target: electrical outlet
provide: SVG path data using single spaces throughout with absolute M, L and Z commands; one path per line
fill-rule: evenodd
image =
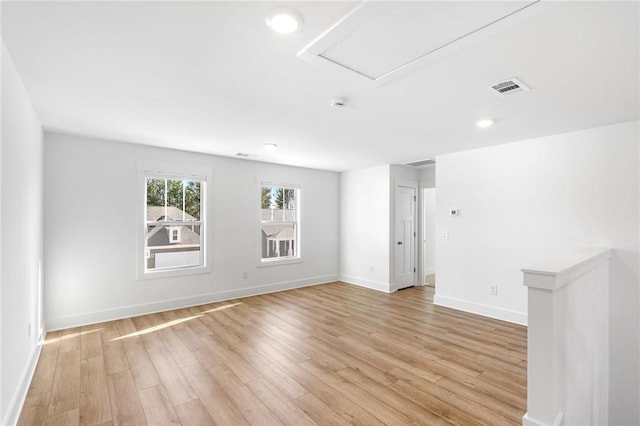
M 243 272 L 243 279 L 248 279 L 248 272 Z
M 448 239 L 449 241 L 449 233 L 447 232 L 443 232 L 443 240 L 447 241 Z
M 370 266 L 369 271 L 369 272 L 373 273 L 374 271 L 374 266 Z
M 498 295 L 498 287 L 497 285 L 494 285 L 490 286 L 490 295 L 491 295 L 495 296 Z
M 28 337 L 31 337 L 31 324 L 29 321 L 28 326 Z

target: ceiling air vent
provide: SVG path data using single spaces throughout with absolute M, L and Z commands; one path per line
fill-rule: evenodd
M 417 167 L 428 165 L 435 164 L 435 160 L 431 159 L 425 159 L 427 160 L 422 160 L 406 163 L 404 163 L 405 165 Z
M 505 81 L 501 82 L 491 86 L 491 90 L 495 93 L 502 96 L 506 96 L 527 91 L 531 90 L 523 83 L 516 78 L 512 78 Z

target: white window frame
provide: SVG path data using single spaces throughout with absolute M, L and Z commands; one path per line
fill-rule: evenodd
M 169 241 L 171 244 L 178 243 L 178 245 L 181 241 L 181 227 L 175 226 L 168 226 L 167 228 L 170 233 L 169 234 Z M 174 240 L 174 232 L 176 237 Z
M 302 185 L 295 183 L 289 183 L 290 179 L 259 179 L 257 183 L 257 199 L 256 203 L 257 209 L 257 229 L 256 233 L 257 239 L 256 243 L 257 263 L 257 267 L 265 267 L 282 265 L 299 263 L 303 263 L 302 236 L 301 216 L 302 206 Z M 261 193 L 263 186 L 271 186 L 282 187 L 288 189 L 294 189 L 296 194 L 295 224 L 296 236 L 296 252 L 295 256 L 288 256 L 269 258 L 262 258 L 262 220 Z
M 185 276 L 212 272 L 212 226 L 211 209 L 209 204 L 212 199 L 212 180 L 213 174 L 211 169 L 205 167 L 186 164 L 157 162 L 153 161 L 140 161 L 136 162 L 137 180 L 138 211 L 136 217 L 137 221 L 135 229 L 139 230 L 136 235 L 137 241 L 136 259 L 137 271 L 137 280 L 143 280 Z M 147 223 L 146 218 L 147 205 L 146 192 L 146 180 L 150 177 L 173 179 L 186 179 L 202 181 L 201 198 L 201 230 L 200 265 L 179 267 L 170 269 L 146 270 L 146 264 L 147 254 L 146 245 Z

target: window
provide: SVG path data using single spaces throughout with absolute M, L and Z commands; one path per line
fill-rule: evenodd
M 260 260 L 262 264 L 296 259 L 300 259 L 299 216 L 299 200 L 300 190 L 298 186 L 262 183 L 261 187 L 260 208 Z
M 168 230 L 169 234 L 170 232 L 169 243 L 173 244 L 182 242 L 180 237 L 181 235 L 180 231 L 182 229 L 178 227 L 170 227 L 169 226 Z
M 205 255 L 206 242 L 205 233 L 206 226 L 204 212 L 207 177 L 203 176 L 175 175 L 167 175 L 157 172 L 144 171 L 144 198 L 145 202 L 144 221 L 144 260 L 143 275 L 171 272 L 187 273 L 191 270 L 201 270 L 206 266 Z

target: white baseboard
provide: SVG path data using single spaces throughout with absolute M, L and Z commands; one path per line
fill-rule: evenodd
M 383 292 L 388 293 L 395 291 L 389 283 L 386 283 L 368 280 L 363 278 L 353 276 L 339 275 L 339 280 L 346 283 L 356 285 L 374 290 Z
M 42 347 L 42 344 L 38 343 L 35 347 L 27 365 L 26 365 L 14 394 L 12 397 L 4 419 L 2 419 L 1 425 L 16 425 L 19 419 L 33 376 L 38 362 Z
M 527 314 L 519 312 L 504 309 L 493 306 L 480 304 L 468 301 L 440 295 L 436 294 L 434 297 L 434 304 L 440 306 L 451 308 L 462 311 L 480 315 L 522 325 L 527 325 Z
M 416 283 L 416 284 L 405 285 L 391 284 L 389 286 L 389 293 L 395 292 L 402 289 L 414 287 L 418 287 L 423 285 L 424 284 L 420 284 Z
M 46 319 L 47 329 L 49 331 L 64 329 L 137 316 L 217 302 L 245 297 L 322 284 L 337 281 L 339 276 L 333 275 L 324 275 L 301 280 L 296 280 L 234 290 L 229 290 L 183 298 L 162 301 L 92 312 L 66 316 L 51 317 Z
M 545 422 L 534 419 L 530 417 L 528 412 L 523 416 L 522 423 L 523 426 L 544 426 L 549 425 L 549 422 Z M 559 412 L 554 422 L 553 421 L 553 426 L 564 426 L 564 414 L 561 412 Z
M 427 275 L 430 275 L 436 273 L 436 269 L 435 267 L 431 267 L 429 268 L 425 268 L 424 273 L 425 277 Z

